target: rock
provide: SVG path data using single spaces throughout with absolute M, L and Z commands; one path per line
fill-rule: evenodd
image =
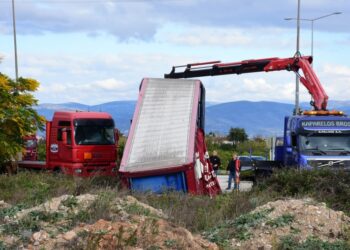
M 23 230 L 21 233 L 21 237 L 26 239 L 30 239 L 32 236 L 32 231 L 30 230 Z
M 135 203 L 140 206 L 146 209 L 147 209 L 153 214 L 159 217 L 166 219 L 169 217 L 163 213 L 159 208 L 159 210 L 152 207 L 146 204 L 139 201 L 135 198 L 132 196 L 129 195 L 125 197 L 127 205 L 128 204 L 131 204 Z
M 7 215 L 6 215 L 3 220 L 5 221 L 3 222 L 7 222 L 6 223 L 11 221 L 10 217 Z
M 36 241 L 37 242 L 39 243 L 44 241 L 48 239 L 49 236 L 47 232 L 43 230 L 38 231 L 40 232 L 36 232 L 32 235 L 32 239 L 31 239 L 34 243 L 34 245 Z
M 70 241 L 76 237 L 77 237 L 77 235 L 74 231 L 70 231 L 68 232 L 63 235 L 63 239 L 67 240 L 65 241 Z
M 0 202 L 0 209 L 10 208 L 11 206 L 11 205 L 7 203 L 2 200 Z
M 266 250 L 268 250 L 272 249 L 272 245 L 268 244 L 266 244 L 265 247 Z
M 35 241 L 33 245 L 35 246 L 39 246 L 40 245 L 39 241 Z

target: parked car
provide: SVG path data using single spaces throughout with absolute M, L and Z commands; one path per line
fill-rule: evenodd
M 253 156 L 238 156 L 238 158 L 241 162 L 241 171 L 244 171 L 252 169 L 254 167 L 254 163 L 257 161 L 265 161 L 267 157 L 259 156 L 251 155 Z
M 257 161 L 266 161 L 266 158 L 267 157 L 251 155 L 253 156 L 238 156 L 238 158 L 241 162 L 241 166 L 240 177 L 242 180 L 247 180 L 254 179 L 255 175 L 254 168 L 256 160 Z

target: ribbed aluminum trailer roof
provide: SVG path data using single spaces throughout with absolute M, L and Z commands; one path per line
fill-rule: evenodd
M 196 124 L 200 91 L 200 81 L 196 80 L 170 79 L 159 79 L 149 78 L 143 80 L 142 83 L 138 101 L 134 115 L 132 125 L 130 130 L 121 165 L 121 171 L 134 172 L 163 169 L 171 167 L 184 165 L 193 162 L 194 154 L 194 147 Z

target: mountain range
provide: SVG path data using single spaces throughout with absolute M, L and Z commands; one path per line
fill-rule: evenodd
M 283 125 L 284 117 L 292 113 L 294 105 L 285 103 L 262 101 L 255 102 L 249 101 L 238 101 L 234 102 L 218 103 L 208 102 L 206 105 L 205 129 L 206 133 L 213 132 L 217 134 L 226 135 L 231 127 L 237 127 L 244 128 L 249 136 L 267 136 L 282 135 L 283 131 Z M 92 106 L 76 103 L 48 104 L 50 103 L 40 104 L 35 107 L 39 114 L 44 116 L 46 119 L 51 120 L 54 112 L 58 110 L 102 111 L 111 114 L 116 123 L 116 127 L 124 134 L 128 133 L 131 120 L 135 109 L 136 101 L 115 101 Z M 350 111 L 350 101 L 331 101 L 328 106 L 332 109 L 342 110 L 349 115 Z M 309 103 L 301 103 L 302 109 L 310 109 Z

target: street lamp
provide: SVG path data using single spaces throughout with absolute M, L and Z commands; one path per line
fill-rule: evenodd
M 16 34 L 16 30 L 15 13 L 15 5 L 14 0 L 12 0 L 12 10 L 13 26 L 14 44 L 15 60 L 15 70 L 16 78 L 16 82 L 18 82 L 18 70 L 17 53 L 17 47 Z
M 299 20 L 303 21 L 307 21 L 311 22 L 311 55 L 313 58 L 313 49 L 314 37 L 313 33 L 314 29 L 314 21 L 328 17 L 334 15 L 338 15 L 343 13 L 341 12 L 334 12 L 332 13 L 318 17 L 314 18 L 300 18 Z M 283 19 L 288 21 L 291 20 L 298 20 L 295 18 L 285 18 Z

